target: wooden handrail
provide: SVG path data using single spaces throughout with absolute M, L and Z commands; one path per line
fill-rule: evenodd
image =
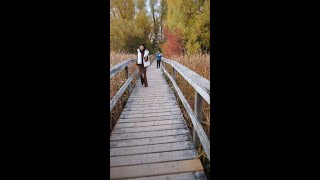
M 175 71 L 179 72 L 180 75 L 195 89 L 206 101 L 210 106 L 210 81 L 206 79 L 198 74 L 194 72 L 188 68 L 177 62 L 169 59 L 163 58 L 162 57 L 162 61 L 168 64 L 173 67 Z
M 131 64 L 135 62 L 136 62 L 137 59 L 129 59 L 131 60 L 127 60 L 120 63 L 110 68 L 110 79 L 115 75 L 119 73 L 122 70 L 127 67 Z
M 110 113 L 114 107 L 117 103 L 120 98 L 126 90 L 128 87 L 129 89 L 129 93 L 131 92 L 133 88 L 131 84 L 131 83 L 136 76 L 137 78 L 138 70 L 136 70 L 130 77 L 128 66 L 136 62 L 138 60 L 136 59 L 131 59 L 122 62 L 110 68 L 110 79 L 120 72 L 124 69 L 125 69 L 126 73 L 126 77 L 127 79 L 125 83 L 123 84 L 119 90 L 110 101 Z M 152 64 L 154 59 L 152 55 L 149 55 L 150 61 Z
M 162 64 L 161 65 L 162 69 L 172 83 L 174 88 L 178 95 L 192 122 L 193 126 L 193 140 L 194 144 L 198 147 L 201 142 L 203 148 L 207 155 L 209 162 L 210 160 L 210 142 L 201 124 L 202 116 L 202 106 L 203 98 L 210 106 L 210 81 L 206 79 L 179 63 L 169 59 L 162 58 L 162 62 L 169 64 L 173 69 L 173 77 L 171 76 Z M 195 107 L 193 112 L 191 107 L 178 86 L 176 82 L 176 71 L 195 89 Z

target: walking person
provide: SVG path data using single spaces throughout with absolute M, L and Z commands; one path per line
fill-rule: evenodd
M 147 75 L 146 69 L 147 69 L 146 65 L 149 64 L 150 64 L 148 57 L 149 56 L 149 52 L 142 43 L 137 50 L 138 54 L 137 63 L 137 65 L 139 69 L 139 73 L 141 81 L 141 84 L 145 86 L 146 87 L 148 87 L 147 77 L 146 73 Z
M 161 59 L 162 55 L 160 51 L 159 50 L 156 54 L 157 66 L 157 70 L 160 70 Z

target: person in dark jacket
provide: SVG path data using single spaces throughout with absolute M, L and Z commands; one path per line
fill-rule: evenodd
M 137 61 L 137 65 L 139 69 L 139 73 L 142 85 L 145 85 L 145 87 L 148 87 L 147 76 L 146 68 L 144 63 L 149 60 L 148 59 L 149 51 L 147 50 L 143 44 L 142 43 L 139 47 L 139 49 L 137 49 L 138 55 Z

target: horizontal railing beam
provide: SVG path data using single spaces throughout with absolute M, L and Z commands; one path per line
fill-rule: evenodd
M 209 105 L 210 105 L 210 81 L 209 81 L 198 74 L 196 73 L 184 66 L 179 63 L 176 62 L 165 58 L 162 58 L 163 61 L 171 66 L 194 88 L 196 92 L 198 92 Z
M 197 133 L 200 141 L 206 154 L 207 154 L 208 159 L 210 162 L 210 142 L 201 124 L 201 123 L 195 116 L 192 109 L 186 99 L 178 86 L 173 78 L 167 71 L 164 67 L 165 66 L 161 65 L 163 70 L 172 83 L 181 101 L 191 120 L 193 125 L 193 127 Z
M 132 60 L 128 60 L 120 63 L 110 68 L 110 79 L 117 74 L 122 70 L 129 66 L 129 65 L 133 63 L 138 59 L 130 59 Z
M 138 70 L 136 70 L 126 81 L 122 86 L 118 92 L 116 93 L 110 102 L 110 113 L 114 107 L 117 103 L 118 101 L 125 91 L 129 86 L 131 82 L 138 73 Z

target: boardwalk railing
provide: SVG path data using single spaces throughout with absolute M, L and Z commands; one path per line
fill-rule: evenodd
M 129 89 L 129 94 L 132 90 L 132 85 L 131 83 L 135 77 L 137 77 L 138 72 L 138 68 L 130 77 L 128 66 L 134 63 L 136 63 L 137 59 L 131 59 L 122 62 L 110 68 L 110 79 L 120 72 L 124 69 L 125 69 L 126 75 L 127 80 L 126 81 L 121 87 L 111 100 L 110 103 L 110 113 L 115 106 L 120 98 L 126 90 L 128 87 Z M 150 63 L 154 62 L 153 61 L 153 57 L 151 54 L 149 57 L 150 59 Z
M 170 80 L 172 82 L 173 86 L 181 101 L 192 122 L 193 126 L 193 140 L 194 144 L 198 147 L 200 143 L 201 143 L 206 154 L 210 162 L 210 142 L 201 124 L 200 120 L 202 120 L 202 103 L 204 99 L 210 106 L 210 81 L 177 62 L 166 58 L 162 58 L 162 62 L 170 65 L 173 69 L 173 77 L 170 75 L 163 64 L 160 64 L 164 72 Z M 195 103 L 194 112 L 181 91 L 176 82 L 176 71 L 195 89 Z
M 125 69 L 126 75 L 127 80 L 126 81 L 121 87 L 111 100 L 110 103 L 110 113 L 114 107 L 117 103 L 120 98 L 129 86 L 129 91 L 133 90 L 132 89 L 132 87 L 131 83 L 134 78 L 138 73 L 138 70 L 136 70 L 130 77 L 129 73 L 128 66 L 136 62 L 137 59 L 131 59 L 120 63 L 110 68 L 110 79 L 114 76 L 120 72 L 124 69 Z

